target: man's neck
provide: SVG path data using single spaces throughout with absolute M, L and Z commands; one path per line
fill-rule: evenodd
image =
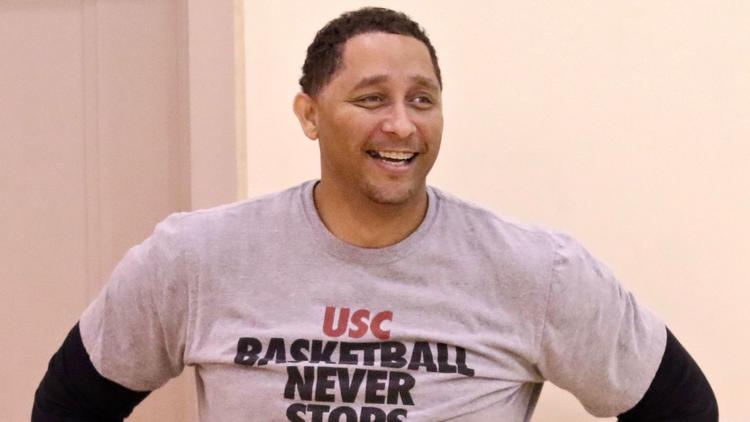
M 316 209 L 321 220 L 331 233 L 342 241 L 357 246 L 367 248 L 379 248 L 395 244 L 407 237 L 417 229 L 423 220 L 427 210 L 428 200 L 426 190 L 412 200 L 399 204 L 385 204 L 377 203 L 368 198 L 357 198 L 334 189 L 321 181 L 315 187 L 313 194 Z

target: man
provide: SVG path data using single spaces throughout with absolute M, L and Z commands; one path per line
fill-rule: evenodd
M 196 366 L 200 416 L 203 421 L 275 420 L 307 421 L 529 421 L 545 379 L 572 392 L 591 414 L 628 420 L 716 421 L 718 414 L 715 397 L 699 368 L 662 323 L 625 291 L 606 269 L 572 239 L 559 233 L 509 222 L 424 184 L 438 154 L 442 134 L 441 77 L 435 50 L 420 27 L 403 14 L 380 8 L 367 8 L 339 16 L 320 31 L 309 48 L 294 108 L 305 135 L 320 143 L 321 178 L 277 194 L 212 209 L 169 216 L 144 243 L 132 249 L 115 270 L 106 289 L 88 308 L 53 359 L 37 392 L 33 420 L 122 420 L 142 398 L 190 365 Z

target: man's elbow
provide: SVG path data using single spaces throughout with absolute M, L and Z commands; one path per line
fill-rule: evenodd
M 100 375 L 93 365 L 82 343 L 78 324 L 75 325 L 68 335 L 60 348 L 52 357 L 47 370 L 35 394 L 31 420 L 35 422 L 60 422 L 74 420 L 84 422 L 120 422 L 132 412 L 133 408 L 150 393 L 134 391 L 107 379 Z
M 625 422 L 673 421 L 690 422 L 718 422 L 718 404 L 714 393 L 707 379 L 697 364 L 671 332 L 667 328 L 667 342 L 663 358 L 649 388 L 642 398 L 633 408 L 618 416 L 618 421 Z

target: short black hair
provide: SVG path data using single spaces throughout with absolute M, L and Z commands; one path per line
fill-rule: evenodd
M 403 13 L 381 7 L 367 7 L 345 13 L 326 24 L 317 34 L 307 50 L 307 55 L 302 69 L 303 73 L 299 81 L 302 91 L 311 96 L 315 96 L 326 85 L 341 66 L 341 60 L 344 44 L 351 38 L 362 33 L 382 32 L 386 33 L 410 36 L 424 43 L 428 49 L 432 62 L 434 70 L 441 88 L 442 84 L 441 74 L 435 50 L 425 32 L 416 22 Z

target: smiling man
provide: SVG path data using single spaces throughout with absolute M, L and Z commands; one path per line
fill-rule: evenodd
M 437 71 L 437 63 L 424 43 L 410 36 L 380 32 L 366 32 L 353 37 L 341 46 L 340 68 L 324 86 L 315 86 L 308 75 L 301 80 L 303 91 L 295 97 L 294 108 L 306 135 L 320 142 L 321 178 L 315 189 L 316 205 L 322 219 L 334 235 L 354 245 L 366 247 L 383 247 L 402 240 L 421 223 L 427 208 L 426 177 L 436 160 L 440 145 L 443 124 L 440 81 Z M 306 70 L 315 65 L 311 57 L 306 64 Z
M 173 215 L 157 226 L 154 234 L 123 257 L 102 294 L 88 307 L 55 356 L 36 394 L 33 421 L 122 420 L 142 398 L 190 365 L 196 370 L 201 421 L 287 420 L 292 421 L 529 421 L 545 380 L 569 390 L 595 416 L 617 416 L 622 421 L 717 421 L 718 410 L 711 388 L 699 368 L 660 320 L 633 298 L 601 263 L 570 237 L 553 231 L 512 222 L 426 185 L 426 177 L 438 156 L 442 133 L 442 81 L 436 53 L 422 29 L 405 15 L 387 9 L 366 8 L 342 15 L 321 29 L 308 50 L 294 110 L 307 137 L 320 143 L 321 178 L 266 197 L 206 210 Z

